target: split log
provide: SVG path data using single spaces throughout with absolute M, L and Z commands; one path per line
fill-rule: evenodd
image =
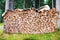
M 25 34 L 23 33 L 28 34 L 26 33 L 31 34 L 37 34 L 44 33 L 55 32 L 57 29 L 57 20 L 59 13 L 60 12 L 56 11 L 57 10 L 53 8 L 53 9 L 46 11 L 48 10 L 43 10 L 43 12 L 42 12 L 38 10 L 36 12 L 36 9 L 32 9 L 28 10 L 30 9 L 23 10 L 21 11 L 17 9 L 11 12 L 11 11 L 6 12 L 6 15 L 4 17 L 4 23 L 5 27 L 4 25 L 4 31 L 8 33 L 21 33 Z

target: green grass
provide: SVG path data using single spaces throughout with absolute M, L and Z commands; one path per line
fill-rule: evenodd
M 0 30 L 0 40 L 60 40 L 60 30 L 56 32 L 52 33 L 42 34 L 7 34 L 2 32 L 4 31 Z
M 3 23 L 0 23 L 0 26 L 3 26 Z
M 60 40 L 60 30 L 57 31 L 52 33 L 42 34 L 9 34 L 3 33 L 3 30 L 0 30 L 0 40 Z

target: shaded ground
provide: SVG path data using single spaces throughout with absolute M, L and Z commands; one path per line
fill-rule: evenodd
M 53 33 L 41 34 L 19 34 L 21 33 L 15 34 L 9 34 L 3 33 L 3 30 L 0 30 L 0 40 L 60 40 L 60 30 L 57 31 Z M 2 27 L 1 25 L 0 27 Z

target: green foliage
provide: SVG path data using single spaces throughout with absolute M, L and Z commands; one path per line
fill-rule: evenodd
M 23 0 L 15 0 L 14 3 L 14 9 L 18 8 L 22 9 L 23 7 Z
M 3 20 L 2 15 L 5 9 L 5 0 L 0 0 L 0 22 L 4 21 Z
M 5 0 L 0 0 L 0 10 L 2 10 L 2 13 L 5 9 Z
M 0 22 L 2 22 L 2 10 L 0 10 Z
M 50 0 L 45 3 L 50 6 L 52 9 L 52 0 Z

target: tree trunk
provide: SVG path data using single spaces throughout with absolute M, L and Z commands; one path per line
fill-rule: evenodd
M 35 0 L 31 0 L 31 4 L 34 9 L 35 7 Z
M 39 9 L 40 7 L 40 0 L 39 1 Z
M 25 0 L 24 0 L 23 7 L 24 10 L 25 8 Z
M 54 0 L 52 0 L 52 9 L 54 6 Z
M 57 11 L 60 11 L 60 0 L 56 0 L 56 7 Z M 57 25 L 58 23 L 58 28 L 60 28 L 60 20 L 59 18 L 57 22 L 58 22 Z M 60 14 L 59 17 L 60 19 Z
M 6 0 L 5 9 L 5 13 L 9 8 L 9 0 Z
M 9 3 L 9 9 L 12 10 L 14 9 L 14 0 L 10 0 Z
M 60 0 L 56 0 L 56 8 L 59 12 L 60 10 Z

